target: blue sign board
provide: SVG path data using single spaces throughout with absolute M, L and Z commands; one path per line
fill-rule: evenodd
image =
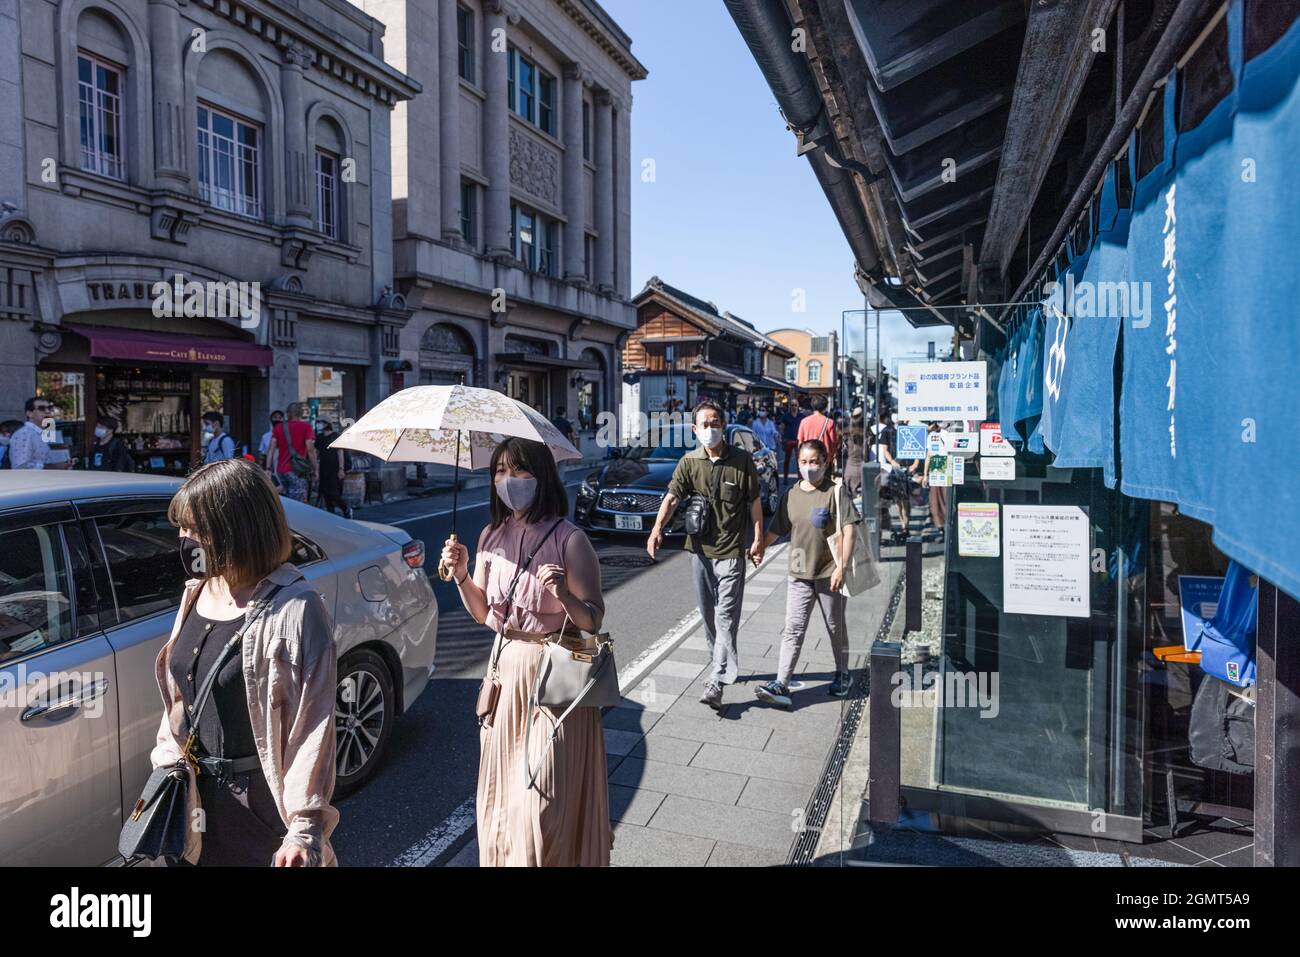
M 926 442 L 927 430 L 925 426 L 902 425 L 896 429 L 897 443 L 897 452 L 896 457 L 899 461 L 906 459 L 918 459 L 926 457 Z
M 1184 647 L 1189 651 L 1200 650 L 1202 624 L 1213 620 L 1225 578 L 1213 576 L 1178 576 L 1178 582 Z

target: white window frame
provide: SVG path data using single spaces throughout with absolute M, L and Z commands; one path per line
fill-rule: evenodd
M 799 361 L 796 357 L 785 360 L 784 373 L 785 381 L 792 383 L 798 382 Z
M 821 375 L 822 363 L 818 360 L 810 360 L 807 364 L 807 381 L 809 385 L 821 385 Z
M 314 167 L 316 194 L 316 230 L 334 240 L 342 239 L 341 214 L 342 209 L 341 196 L 340 161 L 338 155 L 318 147 L 315 152 Z M 323 160 L 332 165 L 332 173 L 322 169 Z
M 263 206 L 262 195 L 264 191 L 262 155 L 265 141 L 264 127 L 199 99 L 195 117 L 200 199 L 212 206 L 246 218 L 263 219 Z M 231 163 L 231 188 L 227 189 L 215 186 L 213 181 L 218 159 L 228 155 Z M 221 117 L 234 123 L 235 138 L 231 139 L 215 132 L 212 117 Z M 250 196 L 243 187 L 245 167 L 251 160 L 255 194 Z M 256 146 L 251 149 L 239 141 L 240 126 L 256 133 Z M 208 111 L 208 123 L 206 128 L 199 125 L 198 110 Z M 203 178 L 206 170 L 208 178 L 206 183 Z M 223 152 L 222 144 L 230 144 Z
M 124 118 L 126 71 L 122 66 L 79 48 L 77 52 L 78 114 L 79 124 L 78 137 L 80 169 L 121 181 L 126 180 L 126 166 L 124 128 Z M 99 87 L 99 73 L 101 69 L 116 76 L 119 92 L 115 95 Z M 103 132 L 106 122 L 113 124 L 113 138 L 117 145 L 116 155 L 103 149 Z M 84 58 L 91 66 L 91 82 L 88 84 L 80 78 L 80 62 Z M 82 136 L 82 131 L 89 126 L 89 146 Z

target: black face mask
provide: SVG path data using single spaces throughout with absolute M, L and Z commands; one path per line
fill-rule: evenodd
M 206 556 L 201 543 L 191 537 L 181 537 L 179 544 L 180 558 L 187 574 L 192 578 L 203 579 L 207 577 Z

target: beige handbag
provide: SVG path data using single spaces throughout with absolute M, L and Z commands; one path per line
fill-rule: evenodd
M 584 637 L 577 648 L 570 647 L 571 638 L 566 645 L 563 628 L 544 643 L 542 658 L 530 697 L 530 712 L 535 709 L 538 715 L 552 722 L 547 748 L 553 747 L 563 721 L 578 707 L 601 708 L 617 704 L 621 697 L 612 641 L 607 632 Z M 537 717 L 530 713 L 525 736 L 525 762 L 529 788 L 534 788 L 540 768 L 533 768 L 530 743 L 532 726 Z M 547 709 L 563 711 L 553 720 Z M 566 611 L 565 627 L 570 622 Z

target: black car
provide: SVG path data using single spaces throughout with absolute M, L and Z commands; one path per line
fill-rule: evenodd
M 615 450 L 614 455 L 603 467 L 587 475 L 580 488 L 575 505 L 575 522 L 589 531 L 647 532 L 652 528 L 678 460 L 697 445 L 689 425 L 674 424 L 664 428 L 657 436 L 658 444 L 632 446 Z M 725 441 L 751 453 L 760 478 L 763 512 L 770 516 L 781 498 L 776 452 L 762 444 L 752 430 L 742 425 L 726 425 Z M 669 535 L 682 534 L 683 512 L 679 509 L 664 532 Z

